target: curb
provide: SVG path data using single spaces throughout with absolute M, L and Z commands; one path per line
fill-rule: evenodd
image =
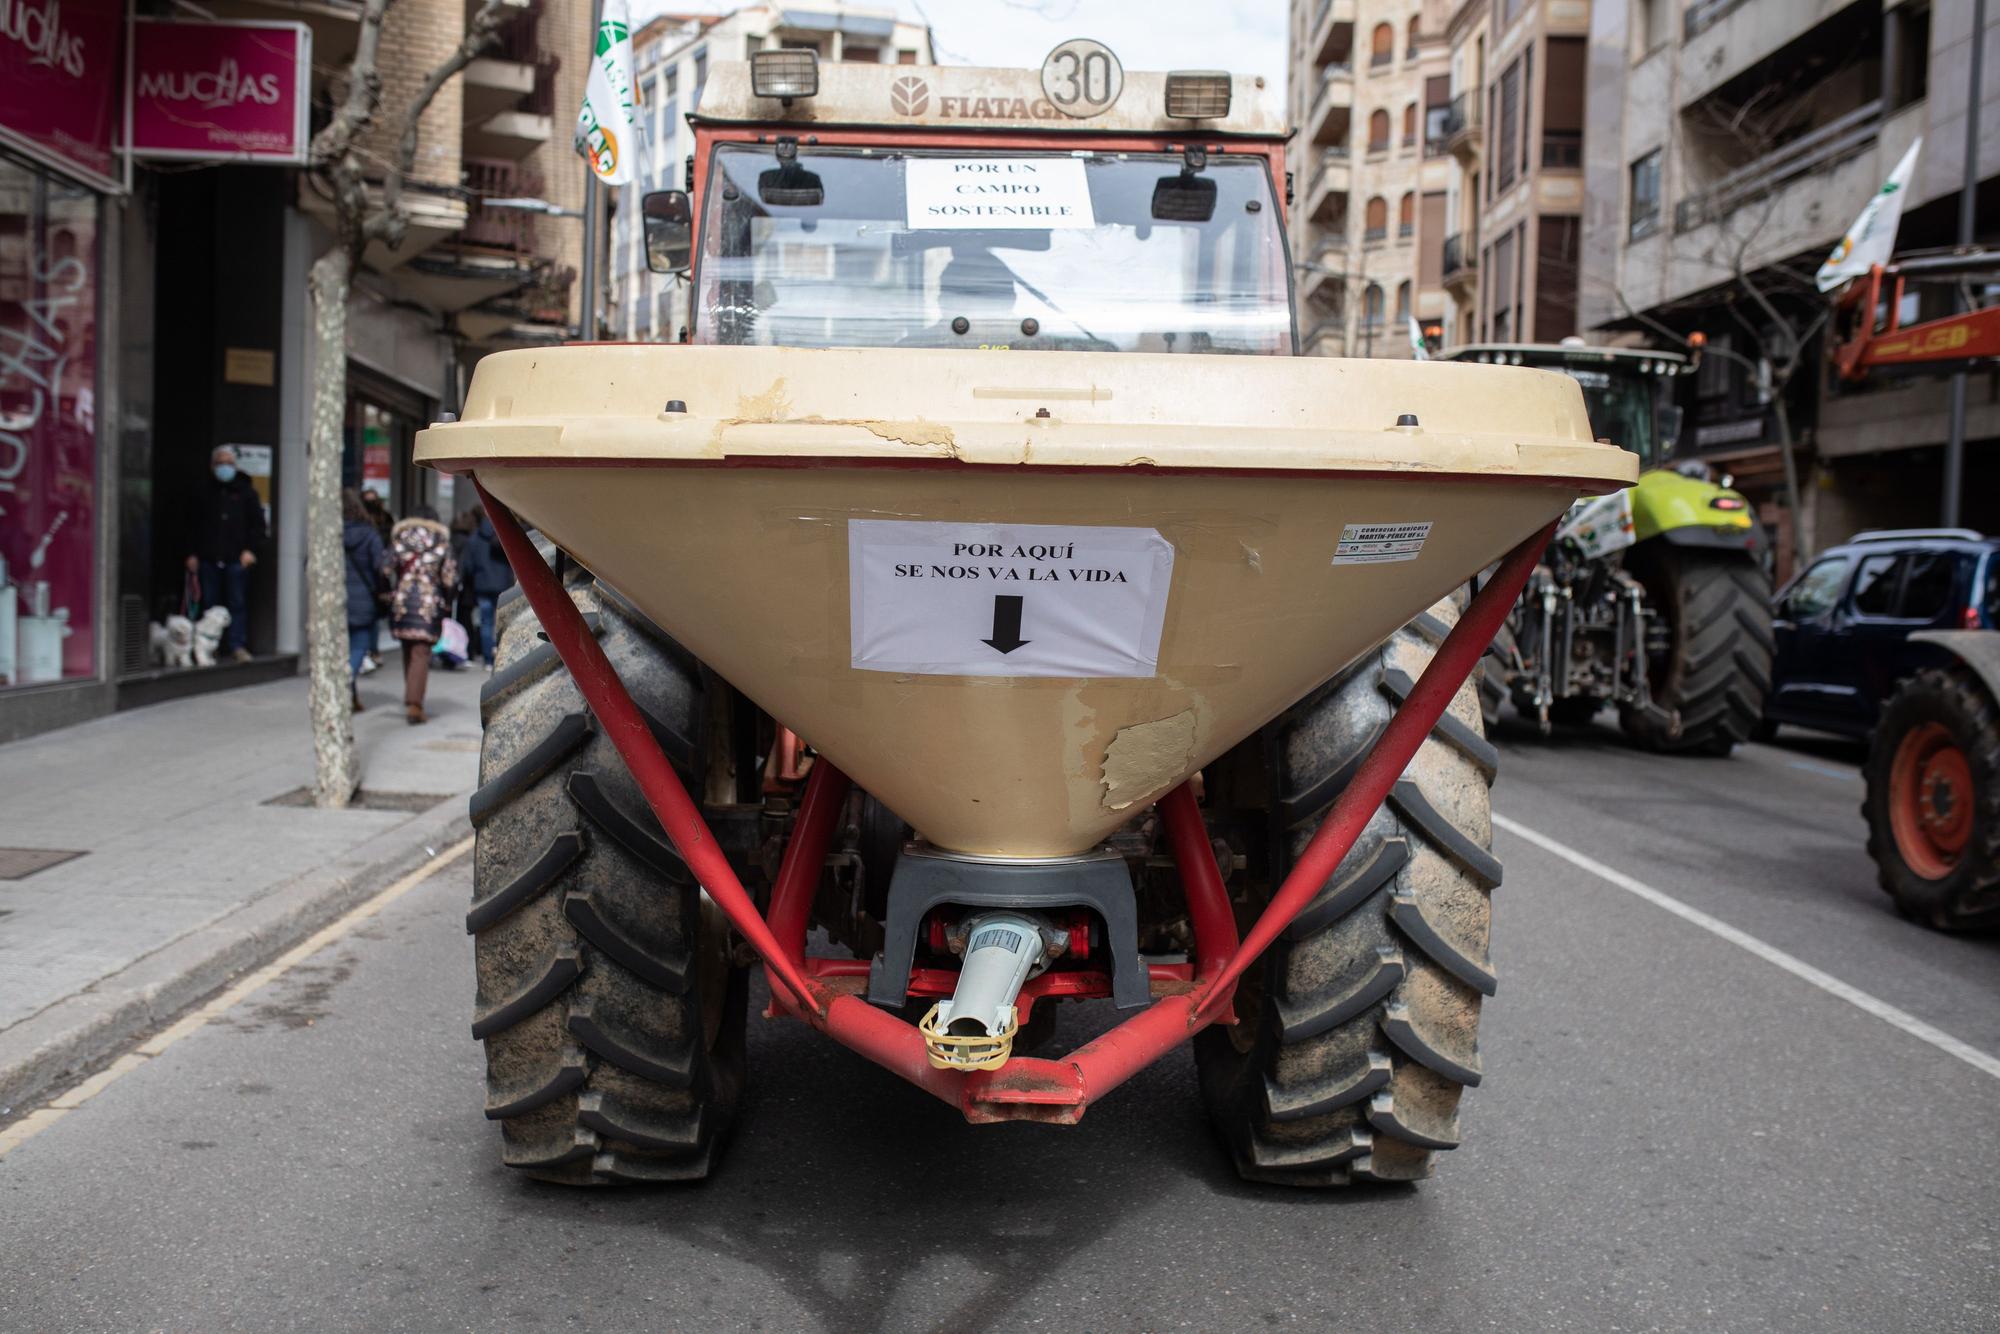
M 402 824 L 382 832 L 325 865 L 283 883 L 263 895 L 25 1019 L 0 1036 L 0 1124 L 31 1111 L 53 1090 L 80 1078 L 143 1035 L 167 1024 L 240 974 L 261 966 L 471 832 L 466 793 L 459 793 Z

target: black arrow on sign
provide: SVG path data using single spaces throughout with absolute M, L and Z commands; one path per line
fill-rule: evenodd
M 1018 595 L 995 595 L 992 637 L 982 641 L 1000 653 L 1007 654 L 1029 642 L 1021 638 L 1020 631 L 1024 598 Z

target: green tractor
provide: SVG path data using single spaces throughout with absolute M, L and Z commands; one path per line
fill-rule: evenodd
M 1605 705 L 1616 705 L 1626 734 L 1652 749 L 1724 756 L 1759 727 L 1773 656 L 1767 540 L 1746 499 L 1700 460 L 1669 461 L 1681 416 L 1671 391 L 1676 378 L 1695 369 L 1680 353 L 1565 345 L 1477 344 L 1440 354 L 1443 359 L 1546 368 L 1569 374 L 1581 387 L 1595 435 L 1638 453 L 1644 470 L 1634 488 L 1579 504 L 1566 516 L 1541 565 L 1487 655 L 1484 699 L 1489 727 L 1506 697 L 1546 734 L 1556 725 L 1586 726 Z

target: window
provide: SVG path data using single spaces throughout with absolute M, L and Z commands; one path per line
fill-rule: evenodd
M 1378 108 L 1370 115 L 1368 149 L 1369 153 L 1384 152 L 1389 148 L 1390 130 L 1390 118 L 1387 110 Z
M 1444 143 L 1451 130 L 1449 119 L 1451 108 L 1450 75 L 1437 75 L 1426 80 L 1424 106 L 1426 155 L 1441 155 L 1445 152 Z
M 1407 54 L 1408 58 L 1415 59 L 1420 38 L 1420 31 L 1421 25 L 1419 16 L 1412 16 L 1408 23 Z
M 1514 184 L 1519 157 L 1520 121 L 1521 63 L 1517 61 L 1504 72 L 1498 86 L 1499 104 L 1496 125 L 1496 167 L 1494 184 L 1496 191 L 1504 193 Z
M 1405 240 L 1414 234 L 1415 192 L 1405 192 L 1400 199 L 1398 207 L 1398 236 Z
M 1384 290 L 1379 284 L 1371 282 L 1367 286 L 1364 296 L 1364 325 L 1378 328 L 1383 322 Z
M 764 39 L 759 36 L 750 36 L 745 39 L 746 60 L 763 49 Z
M 1816 562 L 1795 583 L 1782 602 L 1783 614 L 1792 620 L 1811 620 L 1829 611 L 1837 603 L 1851 560 L 1844 556 L 1835 556 Z
M 1406 106 L 1403 115 L 1402 138 L 1402 146 L 1406 148 L 1414 146 L 1416 139 L 1416 134 L 1418 114 L 1417 104 L 1413 101 Z
M 1865 557 L 1855 578 L 1853 603 L 1856 614 L 1885 617 L 1893 614 L 1898 583 L 1906 557 L 1888 554 Z
M 913 65 L 918 63 L 918 52 L 913 49 L 897 49 L 897 64 L 902 65 Z
M 1584 39 L 1551 37 L 1547 41 L 1547 65 L 1543 91 L 1541 164 L 1544 168 L 1577 169 L 1581 167 L 1586 66 L 1586 45 Z
M 858 63 L 877 64 L 881 63 L 881 49 L 877 47 L 859 45 L 848 43 L 842 47 L 842 61 L 850 63 Z
M 1364 242 L 1379 242 L 1386 238 L 1387 232 L 1388 206 L 1385 198 L 1379 195 L 1369 198 L 1365 206 L 1364 223 Z
M 1491 270 L 1492 294 L 1491 337 L 1496 341 L 1511 341 L 1516 335 L 1514 304 L 1515 300 L 1515 265 L 1516 233 L 1510 230 L 1493 245 Z
M 1631 163 L 1629 170 L 1629 212 L 1628 239 L 1636 240 L 1651 234 L 1658 229 L 1661 209 L 1661 150 L 1656 149 Z
M 1411 309 L 1412 283 L 1408 280 L 1404 280 L 1397 287 L 1395 311 L 1398 322 L 1406 321 L 1410 317 Z
M 1390 24 L 1384 22 L 1376 25 L 1372 32 L 1370 68 L 1378 68 L 1391 64 L 1394 57 L 1394 33 Z
M 705 86 L 708 64 L 708 58 L 705 50 L 695 52 L 693 59 L 693 106 L 698 109 L 702 91 Z
M 1576 332 L 1576 314 L 1579 262 L 1580 218 L 1564 215 L 1543 215 L 1538 219 L 1536 255 L 1533 338 L 1538 342 L 1555 342 Z
M 1911 552 L 1897 614 L 1904 619 L 1930 621 L 1944 613 L 1950 605 L 1960 558 L 1955 552 Z
M 1637 12 L 1632 24 L 1634 47 L 1630 54 L 1633 61 L 1638 61 L 1667 42 L 1670 11 L 1676 8 L 1674 0 L 1636 0 Z
M 1892 48 L 1889 54 L 1893 64 L 1887 83 L 1891 109 L 1899 109 L 1926 98 L 1930 48 L 1930 10 L 1926 5 L 1906 4 L 1889 11 L 1885 18 L 1886 23 L 1891 24 Z

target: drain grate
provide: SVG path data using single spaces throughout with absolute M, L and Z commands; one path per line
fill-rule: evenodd
M 68 850 L 0 847 L 0 880 L 21 880 L 41 871 L 85 855 L 84 851 Z
M 452 799 L 451 794 L 439 794 L 379 791 L 363 788 L 347 806 L 348 810 L 391 811 L 419 813 Z M 311 787 L 299 787 L 267 800 L 263 805 L 296 808 L 310 808 L 314 805 Z

